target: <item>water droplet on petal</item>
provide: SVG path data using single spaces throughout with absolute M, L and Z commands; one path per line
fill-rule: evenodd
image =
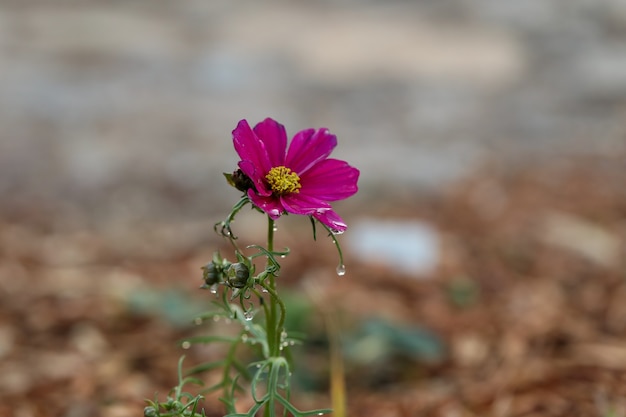
M 334 235 L 340 235 L 344 233 L 346 231 L 344 230 L 339 230 L 333 229 L 331 230 Z
M 181 343 L 183 344 L 181 345 L 183 349 L 189 349 L 191 347 L 191 343 L 189 341 L 185 341 Z
M 338 276 L 344 276 L 346 272 L 346 268 L 344 264 L 339 264 L 336 269 L 336 272 Z

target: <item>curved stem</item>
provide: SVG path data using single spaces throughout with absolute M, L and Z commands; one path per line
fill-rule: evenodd
M 278 318 L 278 324 L 276 328 L 278 332 L 278 336 L 277 343 L 279 351 L 280 349 L 280 335 L 282 332 L 285 320 L 286 314 L 286 308 L 284 302 L 280 299 L 276 290 L 267 285 L 261 285 L 270 295 L 272 300 L 271 305 L 277 304 L 280 309 L 280 315 Z M 278 356 L 276 352 L 276 354 L 272 354 L 272 356 Z
M 338 252 L 339 257 L 340 261 L 340 265 L 344 265 L 343 253 L 341 247 L 337 238 L 336 233 L 327 226 L 324 224 L 320 222 L 320 223 L 326 230 L 329 234 L 329 236 L 331 236 L 333 244 L 335 245 Z
M 262 302 L 260 303 L 263 308 L 266 318 L 269 313 L 268 307 L 266 303 Z M 258 299 L 262 301 L 263 296 L 261 294 L 259 291 L 253 288 L 252 290 L 255 295 L 256 295 Z M 266 287 L 262 285 L 263 288 L 267 290 L 267 288 Z
M 214 230 L 224 237 L 228 238 L 234 249 L 236 253 L 241 253 L 240 249 L 235 241 L 237 238 L 233 233 L 231 228 L 231 224 L 234 220 L 237 214 L 244 206 L 250 202 L 249 198 L 247 196 L 243 196 L 233 207 L 231 211 L 226 220 L 219 222 L 214 225 Z M 220 226 L 220 230 L 218 231 L 218 226 Z

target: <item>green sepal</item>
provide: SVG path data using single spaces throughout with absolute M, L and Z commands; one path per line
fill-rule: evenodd
M 235 183 L 232 177 L 233 177 L 232 173 L 223 173 L 223 174 L 227 181 L 229 185 L 230 185 L 235 188 L 237 188 Z

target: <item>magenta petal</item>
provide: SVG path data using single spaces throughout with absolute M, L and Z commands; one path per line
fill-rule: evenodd
M 334 232 L 342 232 L 346 230 L 347 226 L 341 217 L 336 213 L 330 209 L 328 210 L 323 210 L 313 214 L 313 217 L 329 228 Z
M 254 127 L 254 132 L 257 136 L 264 144 L 272 167 L 284 165 L 287 143 L 287 135 L 284 126 L 270 118 L 267 118 Z
M 270 160 L 268 154 L 265 144 L 261 141 L 250 127 L 247 121 L 245 119 L 240 121 L 232 133 L 235 150 L 243 161 L 250 161 L 256 169 L 256 175 L 263 175 L 268 172 L 271 168 Z M 254 182 L 255 178 L 251 177 Z
M 238 163 L 239 168 L 251 179 L 253 183 L 258 194 L 262 196 L 269 196 L 273 193 L 268 188 L 264 180 L 263 181 L 264 177 L 261 172 L 260 174 L 252 162 L 248 160 L 243 160 Z
M 351 166 L 344 161 L 333 159 L 326 159 L 316 164 L 303 174 L 300 179 L 302 186 L 301 193 L 315 197 L 325 201 L 332 201 L 341 200 L 350 197 L 358 191 L 357 182 L 360 174 L 359 170 Z
M 269 217 L 275 220 L 279 218 L 285 211 L 280 201 L 276 198 L 271 196 L 269 197 L 260 196 L 252 190 L 248 190 L 248 196 L 254 205 L 261 209 L 263 211 L 268 214 Z
M 316 198 L 298 193 L 292 193 L 280 197 L 281 202 L 286 211 L 293 214 L 302 215 L 311 215 L 317 211 L 330 209 L 330 204 Z
M 328 157 L 337 144 L 337 140 L 335 135 L 329 133 L 328 129 L 323 128 L 316 131 L 313 129 L 309 129 L 298 132 L 292 140 L 287 153 L 285 165 L 300 175 L 301 175 L 314 165 Z

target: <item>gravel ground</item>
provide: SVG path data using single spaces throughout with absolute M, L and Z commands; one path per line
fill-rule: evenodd
M 329 314 L 338 325 L 343 343 L 350 415 L 363 416 L 626 416 L 626 208 L 624 156 L 540 166 L 533 173 L 491 169 L 453 185 L 443 195 L 377 202 L 361 207 L 344 206 L 341 212 L 351 224 L 366 219 L 425 222 L 440 236 L 435 269 L 415 275 L 372 256 L 361 260 L 350 243 L 350 228 L 343 237 L 347 274 L 336 276 L 337 255 L 328 239 L 312 242 L 308 220 L 301 218 L 280 219 L 276 245 L 292 248 L 281 269 L 279 285 L 288 302 L 288 329 L 306 333 L 309 343 L 295 349 L 297 404 L 304 408 L 327 407 L 328 351 L 320 314 Z M 184 351 L 178 344 L 183 337 L 198 334 L 220 334 L 233 328 L 211 321 L 200 327 L 191 324 L 197 311 L 209 309 L 210 293 L 199 289 L 201 268 L 218 247 L 226 257 L 231 252 L 206 223 L 176 222 L 101 230 L 85 228 L 71 231 L 57 226 L 54 217 L 34 217 L 27 212 L 0 219 L 0 417 L 140 416 L 144 398 L 164 398 L 176 381 L 175 367 L 181 353 L 187 354 L 186 367 L 220 357 L 220 347 L 200 345 Z M 237 222 L 235 231 L 246 242 L 259 243 L 263 234 L 263 217 L 257 214 Z M 209 416 L 223 416 L 217 396 L 209 396 L 204 405 Z M 201 377 L 209 385 L 217 376 L 210 372 Z

